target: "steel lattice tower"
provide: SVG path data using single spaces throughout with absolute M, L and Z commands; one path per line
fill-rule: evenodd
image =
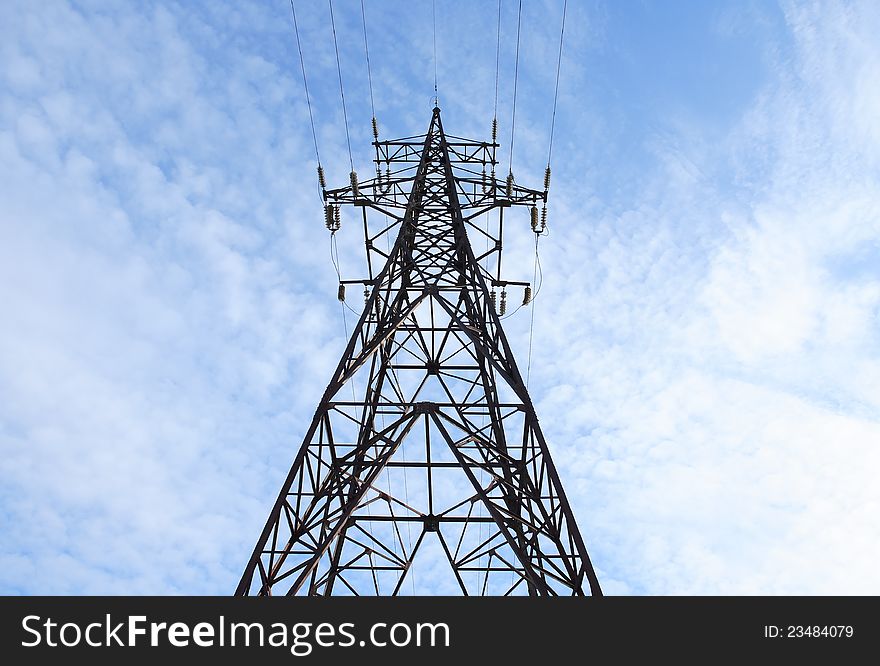
M 600 587 L 522 378 L 496 312 L 495 288 L 527 284 L 500 280 L 504 208 L 530 206 L 535 224 L 538 205 L 548 194 L 494 178 L 496 144 L 444 135 L 439 108 L 435 108 L 426 135 L 391 141 L 375 141 L 377 178 L 326 191 L 328 228 L 336 229 L 340 203 L 361 208 L 367 249 L 368 279 L 341 282 L 363 284 L 366 303 L 340 362 L 329 383 L 238 586 L 235 594 L 346 594 L 397 595 L 412 591 L 412 562 L 426 552 L 433 592 L 475 595 L 600 595 Z M 496 234 L 476 220 L 499 207 Z M 467 233 L 486 241 L 487 251 L 476 256 Z M 367 208 L 380 213 L 381 225 L 368 223 Z M 445 571 L 450 587 L 439 586 L 438 569 Z M 492 276 L 483 264 L 494 257 L 497 273 Z

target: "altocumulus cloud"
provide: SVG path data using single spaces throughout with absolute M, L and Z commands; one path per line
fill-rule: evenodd
M 720 111 L 634 100 L 614 62 L 647 66 L 621 26 L 644 8 L 573 4 L 563 73 L 550 237 L 542 241 L 543 284 L 537 306 L 530 383 L 554 455 L 607 593 L 878 593 L 878 493 L 880 374 L 877 315 L 880 304 L 880 124 L 880 9 L 868 2 L 718 10 L 693 29 L 733 46 L 753 32 L 761 73 Z M 0 188 L 0 590 L 10 593 L 225 593 L 232 590 L 344 340 L 312 174 L 311 138 L 284 2 L 224 5 L 21 2 L 0 7 Z M 420 132 L 428 119 L 430 52 L 410 29 L 423 20 L 403 4 L 370 9 L 379 115 L 391 135 Z M 439 44 L 441 93 L 447 127 L 459 134 L 483 135 L 492 111 L 493 46 L 481 34 L 494 8 L 441 2 L 441 21 L 465 12 L 464 27 Z M 537 21 L 544 7 L 529 4 L 517 125 L 516 173 L 521 182 L 539 182 L 546 148 L 547 92 L 555 59 L 552 21 Z M 308 6 L 301 17 L 315 86 L 319 142 L 333 182 L 343 182 L 348 165 L 322 8 Z M 363 77 L 350 76 L 355 161 L 365 171 L 368 107 Z M 344 62 L 359 67 L 356 2 L 340 18 Z M 528 314 L 507 320 L 515 349 L 526 366 Z M 531 266 L 530 238 L 513 235 L 508 266 Z M 355 233 L 339 240 L 343 263 L 353 267 L 358 251 Z M 499 118 L 510 117 L 509 88 L 502 88 Z M 477 57 L 471 77 L 450 84 Z M 392 58 L 406 44 L 412 57 Z
M 290 176 L 292 169 L 310 170 L 296 129 L 298 105 L 289 98 L 296 87 L 276 65 L 231 45 L 233 26 L 209 25 L 209 17 L 189 15 L 179 6 L 133 7 L 9 4 L 3 6 L 2 243 L 2 446 L 3 589 L 12 592 L 216 592 L 230 590 L 276 485 L 295 448 L 291 437 L 312 399 L 311 377 L 326 375 L 342 342 L 336 313 L 315 302 L 311 276 L 329 269 L 304 247 L 327 243 L 316 227 L 293 230 L 293 207 L 314 191 Z M 270 31 L 256 14 L 245 23 Z
M 553 227 L 558 241 L 544 261 L 557 269 L 540 308 L 554 309 L 553 325 L 539 331 L 540 413 L 566 415 L 544 420 L 559 457 L 569 460 L 567 473 L 579 478 L 576 501 L 609 591 L 644 593 L 877 593 L 880 581 L 872 563 L 880 545 L 878 491 L 873 479 L 880 463 L 880 370 L 878 350 L 880 191 L 878 187 L 880 50 L 869 35 L 880 26 L 880 12 L 870 4 L 843 7 L 827 4 L 783 7 L 787 39 L 767 50 L 768 78 L 724 135 L 672 117 L 655 143 L 661 159 L 630 207 L 595 207 L 596 225 L 584 225 L 573 211 Z M 737 29 L 733 17 L 720 17 L 719 31 Z

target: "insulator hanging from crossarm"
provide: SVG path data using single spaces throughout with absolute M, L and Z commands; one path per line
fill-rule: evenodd
M 490 298 L 492 310 L 494 313 L 496 310 L 496 292 L 494 288 L 493 288 L 490 293 Z
M 512 197 L 513 191 L 514 177 L 511 170 L 507 176 L 506 185 L 506 195 L 508 198 Z
M 364 300 L 365 306 L 368 302 L 370 293 L 368 288 L 366 284 L 364 286 L 364 293 L 363 291 L 364 296 Z
M 546 228 L 547 220 L 547 207 L 545 203 L 542 209 L 541 216 L 540 229 L 539 233 L 543 233 Z
M 334 226 L 334 208 L 332 204 L 327 204 L 324 209 L 325 215 L 325 225 L 327 229 L 332 231 Z
M 500 316 L 505 316 L 507 309 L 507 295 L 506 288 L 503 288 L 501 292 L 501 296 L 499 312 Z
M 327 204 L 325 207 L 325 225 L 330 232 L 334 233 L 340 229 L 341 225 L 341 215 L 339 205 L 335 206 L 331 204 Z
M 357 198 L 359 195 L 359 189 L 357 173 L 355 171 L 351 171 L 350 175 L 350 179 L 353 197 Z
M 340 302 L 344 302 L 345 300 L 345 285 L 341 283 L 340 283 L 338 287 L 338 292 L 337 297 Z
M 522 304 L 523 306 L 527 305 L 531 302 L 532 298 L 532 290 L 531 285 L 526 285 L 524 289 L 523 301 Z
M 534 232 L 538 231 L 539 222 L 539 218 L 537 206 L 533 205 L 530 210 L 531 227 Z

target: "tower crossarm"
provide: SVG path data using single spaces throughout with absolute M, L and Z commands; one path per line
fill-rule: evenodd
M 494 209 L 515 206 L 534 206 L 547 201 L 547 192 L 522 186 L 513 181 L 512 177 L 498 178 L 495 173 L 497 148 L 499 144 L 456 137 L 447 137 L 446 148 L 449 161 L 453 169 L 454 179 L 464 220 L 470 220 Z M 402 219 L 403 213 L 411 203 L 410 198 L 412 187 L 418 176 L 418 166 L 423 156 L 426 134 L 406 138 L 374 142 L 376 171 L 376 177 L 359 181 L 355 175 L 350 185 L 324 190 L 325 201 L 332 205 L 351 205 L 371 208 L 396 219 Z
M 411 175 L 400 175 L 393 178 L 372 178 L 358 183 L 356 191 L 353 185 L 327 190 L 324 193 L 325 202 L 334 205 L 351 205 L 368 207 L 396 219 L 401 219 L 408 205 L 411 186 L 415 179 L 415 173 Z
M 534 206 L 546 201 L 547 193 L 514 184 L 509 189 L 505 181 L 473 172 L 457 170 L 455 180 L 459 194 L 465 220 L 472 219 L 499 207 L 522 206 Z M 365 206 L 398 219 L 408 206 L 411 187 L 417 174 L 397 172 L 390 177 L 385 176 L 369 179 L 359 183 L 356 192 L 352 185 L 325 190 L 325 201 L 331 204 Z
M 496 165 L 496 150 L 500 144 L 449 136 L 447 146 L 450 162 L 454 164 L 461 164 Z M 423 145 L 426 135 L 421 135 L 414 137 L 381 141 L 375 141 L 376 155 L 374 160 L 378 166 L 387 165 L 391 163 L 417 163 L 421 161 Z
M 471 220 L 496 208 L 519 206 L 533 207 L 546 201 L 548 193 L 524 187 L 513 183 L 509 187 L 505 181 L 490 177 L 483 179 L 481 174 L 463 176 L 458 174 L 455 179 L 457 184 L 464 220 Z

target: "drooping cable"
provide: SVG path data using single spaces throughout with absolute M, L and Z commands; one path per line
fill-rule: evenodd
M 331 233 L 331 242 L 330 253 L 333 264 L 341 285 L 341 273 L 339 265 L 338 250 L 336 239 L 336 233 Z M 341 309 L 346 343 L 349 338 L 345 308 L 352 309 L 344 300 L 340 299 Z M 357 402 L 353 378 L 351 382 L 352 397 L 354 402 Z
M 298 26 L 295 10 L 294 0 L 290 0 L 290 4 L 292 15 L 296 41 L 301 67 L 311 128 L 318 167 L 321 168 L 321 162 L 319 152 L 314 119 L 312 110 L 303 54 L 299 35 Z
M 497 22 L 496 41 L 496 63 L 493 112 L 493 119 L 497 120 L 498 97 L 499 85 L 500 58 L 501 28 L 502 0 L 498 0 Z
M 538 248 L 539 235 L 535 236 L 535 257 L 533 279 L 532 284 L 536 284 L 536 292 L 532 300 L 531 306 L 528 351 L 527 362 L 526 389 L 529 385 L 530 373 L 533 343 L 536 301 L 538 295 L 543 282 L 543 275 L 541 278 L 541 284 L 537 285 L 538 274 L 541 269 Z
M 370 98 L 371 112 L 374 120 L 376 118 L 373 93 L 370 58 L 368 46 L 367 27 L 366 21 L 364 0 L 361 0 L 361 9 L 363 29 L 364 39 L 365 53 L 368 75 L 368 82 Z
M 354 172 L 353 158 L 350 137 L 344 91 L 337 37 L 333 8 L 333 4 L 332 0 L 328 0 L 334 44 L 336 58 L 339 83 L 342 105 L 347 143 L 350 162 L 352 172 Z
M 517 29 L 515 63 L 514 86 L 512 109 L 511 136 L 509 161 L 510 173 L 512 176 L 513 152 L 514 148 L 515 128 L 516 106 L 518 78 L 518 66 L 520 42 L 522 4 L 522 0 L 519 0 L 518 8 Z
M 552 152 L 558 96 L 561 65 L 561 61 L 563 50 L 565 23 L 567 4 L 567 0 L 565 0 L 563 5 L 562 20 L 559 43 L 556 72 L 556 76 L 554 96 L 549 142 L 547 165 L 550 166 Z
M 337 241 L 335 231 L 331 235 L 330 256 L 339 281 L 341 286 L 342 281 Z M 342 299 L 340 300 L 343 324 L 345 336 L 345 340 L 348 341 L 349 337 L 347 322 L 346 309 L 350 310 L 358 317 L 358 313 Z M 368 528 L 367 530 L 371 538 L 376 541 L 373 531 L 372 522 L 372 512 L 371 508 L 372 500 L 368 500 L 360 505 L 366 508 L 368 517 L 367 524 Z M 349 379 L 352 396 L 352 402 L 357 403 L 357 397 L 355 387 L 354 378 Z
M 436 106 L 439 106 L 438 88 L 437 63 L 436 36 L 436 0 L 432 0 L 432 31 L 433 53 L 434 79 L 434 102 Z

